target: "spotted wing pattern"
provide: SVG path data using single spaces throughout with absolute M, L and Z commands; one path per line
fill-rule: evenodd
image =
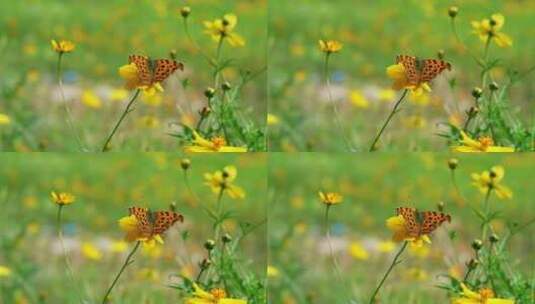
M 135 216 L 138 222 L 138 224 L 139 230 L 143 232 L 143 234 L 147 235 L 147 237 L 151 235 L 152 233 L 152 227 L 151 223 L 149 219 L 148 209 L 147 208 L 137 207 L 130 207 L 129 210 L 129 214 Z
M 137 55 L 130 55 L 129 58 L 129 63 L 134 63 L 136 66 L 138 70 L 138 75 L 142 85 L 145 85 L 150 86 L 152 83 L 152 74 L 149 62 L 149 58 L 147 56 Z
M 423 60 L 422 61 L 422 65 L 420 77 L 420 81 L 421 83 L 428 82 L 432 80 L 444 70 L 446 69 L 451 70 L 451 66 L 449 63 L 442 60 L 434 59 L 425 59 Z
M 417 66 L 417 62 L 416 57 L 412 56 L 404 55 L 398 55 L 396 58 L 396 64 L 402 63 L 403 67 L 404 67 L 407 78 L 410 84 L 415 85 L 419 84 L 420 75 L 419 70 Z
M 419 235 L 420 228 L 420 224 L 418 222 L 416 215 L 416 210 L 415 208 L 405 207 L 400 207 L 396 208 L 396 215 L 401 215 L 405 220 L 405 225 L 410 235 L 415 237 Z
M 432 232 L 445 221 L 451 222 L 451 218 L 450 215 L 439 212 L 431 211 L 424 211 L 420 214 L 422 214 L 423 221 L 421 225 L 421 234 L 429 234 Z
M 155 64 L 153 82 L 161 82 L 164 80 L 176 70 L 178 69 L 183 70 L 183 66 L 182 63 L 178 63 L 174 60 L 164 59 L 158 59 L 154 60 Z
M 183 222 L 183 217 L 182 215 L 175 212 L 169 211 L 157 211 L 155 212 L 154 213 L 154 222 L 153 229 L 152 231 L 154 235 L 163 233 L 168 229 L 176 222 L 178 221 Z

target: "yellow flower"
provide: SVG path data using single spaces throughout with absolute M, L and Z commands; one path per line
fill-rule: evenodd
M 245 40 L 238 34 L 234 33 L 234 29 L 237 24 L 237 16 L 233 14 L 225 14 L 222 19 L 216 19 L 212 21 L 204 21 L 205 30 L 205 34 L 209 35 L 213 40 L 217 42 L 225 40 L 233 47 L 241 47 L 245 45 Z
M 343 196 L 338 193 L 334 192 L 325 192 L 319 191 L 318 193 L 320 200 L 323 204 L 330 205 L 328 206 L 333 205 L 341 203 L 343 200 Z
M 82 253 L 86 258 L 97 261 L 102 259 L 102 252 L 95 246 L 91 243 L 90 243 L 87 242 L 82 244 Z
M 219 170 L 212 173 L 204 173 L 205 185 L 209 186 L 214 194 L 218 194 L 222 191 L 227 193 L 231 198 L 236 199 L 242 199 L 245 197 L 245 193 L 243 189 L 233 184 L 233 183 L 237 176 L 237 169 L 233 166 L 226 166 L 223 170 Z
M 185 152 L 247 152 L 247 147 L 240 147 L 226 146 L 226 142 L 224 138 L 220 137 L 214 137 L 210 140 L 205 139 L 194 130 L 193 131 L 193 145 L 183 147 Z
M 5 114 L 0 113 L 0 125 L 7 125 L 11 123 L 11 120 L 9 116 Z
M 343 45 L 341 42 L 334 40 L 319 40 L 319 47 L 321 51 L 326 53 L 329 54 L 338 52 L 342 49 Z
M 430 244 L 431 241 L 428 235 L 423 234 L 417 237 L 411 236 L 407 229 L 405 219 L 400 215 L 391 217 L 386 220 L 386 224 L 387 228 L 391 230 L 393 233 L 392 241 L 397 242 L 406 241 L 410 242 L 410 245 L 416 247 L 421 247 L 426 243 Z
M 164 92 L 163 88 L 159 82 L 156 82 L 150 85 L 142 84 L 142 83 L 137 66 L 133 63 L 121 66 L 118 70 L 119 75 L 126 81 L 125 86 L 128 90 L 137 89 L 141 89 L 145 96 L 151 96 L 159 92 Z
M 391 78 L 394 82 L 391 89 L 397 90 L 406 89 L 410 90 L 413 96 L 418 96 L 426 92 L 431 92 L 431 89 L 427 82 L 416 84 L 418 85 L 411 84 L 408 79 L 406 73 L 404 66 L 400 63 L 388 66 L 386 70 L 387 76 Z
M 494 293 L 491 289 L 485 288 L 479 290 L 479 292 L 475 292 L 471 290 L 463 283 L 461 283 L 462 297 L 458 298 L 454 298 L 451 300 L 451 304 L 514 304 L 515 302 L 514 300 L 494 298 Z
M 11 269 L 5 266 L 1 265 L 0 266 L 0 278 L 5 277 L 9 277 L 11 275 L 12 271 Z
M 357 90 L 352 90 L 350 93 L 350 100 L 351 102 L 355 107 L 364 109 L 369 108 L 369 102 L 367 98 L 363 95 L 361 91 Z
M 157 118 L 151 115 L 146 115 L 139 118 L 139 123 L 142 127 L 151 128 L 156 128 L 159 126 L 160 122 Z
M 494 190 L 498 198 L 503 199 L 511 199 L 513 195 L 511 189 L 506 186 L 502 185 L 501 182 L 505 174 L 503 166 L 494 166 L 488 171 L 484 171 L 480 174 L 474 173 L 473 172 L 471 176 L 473 181 L 473 185 L 479 189 L 481 193 L 486 194 L 488 193 L 488 191 Z
M 493 14 L 490 19 L 486 18 L 480 21 L 472 21 L 473 33 L 479 36 L 480 40 L 486 43 L 488 39 L 495 42 L 499 47 L 508 47 L 512 46 L 513 42 L 511 38 L 507 35 L 501 32 L 500 32 L 505 22 L 504 16 L 500 14 Z
M 395 248 L 395 243 L 391 241 L 381 241 L 378 245 L 378 251 L 384 253 L 388 253 L 392 252 Z
M 58 193 L 52 190 L 51 195 L 53 202 L 61 206 L 70 204 L 74 202 L 75 200 L 75 196 L 69 193 L 64 192 L 60 192 Z
M 119 226 L 125 233 L 125 240 L 128 242 L 140 241 L 143 242 L 143 245 L 150 248 L 156 246 L 156 243 L 163 244 L 163 240 L 160 235 L 148 235 L 147 232 L 142 229 L 137 219 L 134 215 L 130 215 L 122 218 L 118 221 Z
M 279 276 L 280 275 L 280 271 L 275 266 L 269 265 L 267 266 L 267 270 L 266 272 L 268 277 L 274 278 Z
M 458 146 L 452 146 L 451 149 L 457 152 L 502 152 L 500 153 L 509 152 L 513 152 L 515 151 L 514 147 L 507 147 L 493 146 L 494 143 L 491 137 L 482 137 L 477 140 L 470 138 L 465 132 L 461 130 L 461 141 L 460 141 L 462 145 Z
M 379 95 L 378 97 L 380 101 L 387 102 L 392 102 L 394 99 L 396 95 L 395 96 L 395 91 L 392 89 L 383 89 L 379 91 Z
M 89 90 L 85 90 L 82 95 L 82 103 L 91 108 L 95 108 L 96 109 L 101 108 L 102 104 L 102 100 L 95 94 L 91 91 Z
M 193 283 L 194 292 L 193 293 L 193 297 L 186 298 L 185 304 L 247 304 L 246 300 L 227 298 L 226 292 L 222 289 L 217 288 L 213 289 L 209 292 L 205 291 L 195 283 Z
M 413 268 L 406 269 L 404 273 L 404 276 L 409 279 L 411 279 L 417 281 L 426 281 L 428 278 L 428 273 L 423 269 L 415 267 L 411 267 Z
M 354 242 L 350 244 L 349 249 L 349 254 L 354 258 L 358 260 L 368 260 L 369 258 L 369 253 L 361 244 L 357 242 Z
M 404 125 L 409 128 L 411 128 L 418 129 L 423 128 L 426 126 L 427 122 L 425 118 L 419 115 L 410 115 L 412 116 L 405 117 L 403 120 Z
M 114 241 L 111 245 L 111 251 L 115 253 L 120 253 L 125 252 L 128 248 L 128 243 L 122 240 L 117 240 L 119 241 Z
M 280 121 L 279 117 L 273 114 L 268 113 L 267 116 L 267 124 L 270 126 L 276 125 L 280 123 Z
M 67 40 L 63 40 L 59 41 L 59 42 L 54 39 L 52 41 L 51 39 L 51 44 L 54 51 L 58 52 L 60 54 L 72 52 L 75 48 L 75 44 L 72 42 Z

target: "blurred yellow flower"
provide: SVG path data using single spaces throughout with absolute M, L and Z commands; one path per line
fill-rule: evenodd
M 128 90 L 137 89 L 142 90 L 145 96 L 151 96 L 159 92 L 164 92 L 163 88 L 159 82 L 156 82 L 150 85 L 146 85 L 142 83 L 137 66 L 133 63 L 121 66 L 118 70 L 119 75 L 126 81 L 125 86 Z
M 209 186 L 214 194 L 218 194 L 222 192 L 226 192 L 231 198 L 236 199 L 243 199 L 245 196 L 245 192 L 241 187 L 237 186 L 233 183 L 237 176 L 237 171 L 236 167 L 232 166 L 227 166 L 220 170 L 216 171 L 213 173 L 204 173 L 205 185 Z
M 505 22 L 505 17 L 501 14 L 493 14 L 490 18 L 486 18 L 480 21 L 472 21 L 473 33 L 479 36 L 480 40 L 486 43 L 490 38 L 490 41 L 494 41 L 499 47 L 508 47 L 512 46 L 513 42 L 511 38 L 507 35 L 501 32 L 501 30 Z
M 413 256 L 421 258 L 425 258 L 429 256 L 430 252 L 430 248 L 425 246 L 415 247 L 417 246 L 413 246 L 409 247 L 409 254 Z
M 323 204 L 330 205 L 328 206 L 337 204 L 342 203 L 343 199 L 343 197 L 341 194 L 334 192 L 325 192 L 319 191 L 318 193 L 320 200 Z
M 245 40 L 238 34 L 233 32 L 237 24 L 237 16 L 233 14 L 225 14 L 222 19 L 216 19 L 212 21 L 204 21 L 205 30 L 205 34 L 209 35 L 213 40 L 217 42 L 225 40 L 233 47 L 241 47 L 245 45 Z
M 409 128 L 420 129 L 425 127 L 427 123 L 426 119 L 420 115 L 410 115 L 412 116 L 405 117 L 403 120 L 404 125 Z
M 413 268 L 406 269 L 404 273 L 404 276 L 409 279 L 417 281 L 426 281 L 428 278 L 428 273 L 423 269 L 416 267 L 411 267 Z
M 140 280 L 145 280 L 154 282 L 158 282 L 160 277 L 160 273 L 156 269 L 148 267 L 138 270 L 136 276 L 139 281 Z
M 200 286 L 193 282 L 193 297 L 186 298 L 185 304 L 247 304 L 246 300 L 227 298 L 226 292 L 222 289 L 217 288 L 213 289 L 209 292 L 203 290 Z
M 329 54 L 338 52 L 342 49 L 343 45 L 341 42 L 334 40 L 319 40 L 319 49 L 323 52 Z
M 516 151 L 514 147 L 507 147 L 493 146 L 494 143 L 491 137 L 482 137 L 477 140 L 470 138 L 465 132 L 461 130 L 461 139 L 460 143 L 463 145 L 457 146 L 452 146 L 451 149 L 456 152 L 499 152 L 501 153 L 512 152 Z
M 102 107 L 102 101 L 95 93 L 90 90 L 85 90 L 82 94 L 82 103 L 91 108 L 97 109 Z
M 122 240 L 117 240 L 119 241 L 114 241 L 111 245 L 111 252 L 117 253 L 121 253 L 126 251 L 128 248 L 128 243 Z
M 150 115 L 146 115 L 139 118 L 139 122 L 140 126 L 147 128 L 157 128 L 160 124 L 160 122 L 157 117 Z
M 425 106 L 429 104 L 430 100 L 430 95 L 425 93 L 421 94 L 415 94 L 412 90 L 410 96 L 410 101 L 415 104 L 421 106 Z
M 280 272 L 275 266 L 269 265 L 267 267 L 267 272 L 266 272 L 268 277 L 273 278 L 278 277 L 280 274 Z
M 426 243 L 430 244 L 431 242 L 430 238 L 424 234 L 417 237 L 411 236 L 407 228 L 405 220 L 401 215 L 391 217 L 386 220 L 386 224 L 387 228 L 391 230 L 393 234 L 392 240 L 395 242 L 408 241 L 411 246 L 420 247 Z
M 351 102 L 355 107 L 364 109 L 369 108 L 369 103 L 368 99 L 364 96 L 360 90 L 353 90 L 349 92 L 351 93 L 350 94 L 349 98 Z
M 0 113 L 0 125 L 7 125 L 11 123 L 11 120 L 9 116 L 5 114 Z
M 144 98 L 142 99 L 144 103 L 151 106 L 156 106 L 154 107 L 161 105 L 163 99 L 162 94 L 156 94 L 148 95 L 148 94 L 144 92 L 143 96 Z
M 368 260 L 369 258 L 369 252 L 358 242 L 352 242 L 349 247 L 349 254 L 354 258 L 358 260 Z
M 4 277 L 8 277 L 12 274 L 12 270 L 9 268 L 3 265 L 0 265 L 0 278 Z
M 69 193 L 63 192 L 58 192 L 52 191 L 51 193 L 51 197 L 54 203 L 55 203 L 61 206 L 70 204 L 74 202 L 75 200 L 75 196 Z
M 515 302 L 514 300 L 494 298 L 494 293 L 491 289 L 485 288 L 479 290 L 479 292 L 475 292 L 471 290 L 463 283 L 461 283 L 461 287 L 462 291 L 461 293 L 462 297 L 458 298 L 454 298 L 451 300 L 451 304 L 514 304 Z
M 388 253 L 392 252 L 395 248 L 396 244 L 394 242 L 390 241 L 381 241 L 378 245 L 377 247 L 378 251 L 384 253 Z
M 269 113 L 267 115 L 267 122 L 268 126 L 271 126 L 279 124 L 280 120 L 278 116 L 277 116 L 273 114 Z
M 210 140 L 205 139 L 194 130 L 193 131 L 193 145 L 188 146 L 184 146 L 184 151 L 187 152 L 247 152 L 247 147 L 240 147 L 226 146 L 226 142 L 224 138 L 220 137 L 214 137 Z
M 125 232 L 125 241 L 130 242 L 138 241 L 143 242 L 143 245 L 149 247 L 149 248 L 158 245 L 156 243 L 163 244 L 163 240 L 160 235 L 147 235 L 146 231 L 142 231 L 140 223 L 139 225 L 137 218 L 133 215 L 129 215 L 131 216 L 122 217 L 118 222 L 120 229 Z
M 128 96 L 128 91 L 124 89 L 114 89 L 111 91 L 110 98 L 113 101 L 121 101 L 125 100 Z
M 431 89 L 427 82 L 416 84 L 418 85 L 411 84 L 408 79 L 406 73 L 404 66 L 400 63 L 388 66 L 386 70 L 386 75 L 394 81 L 391 89 L 397 90 L 406 89 L 410 90 L 413 96 L 418 96 L 427 92 L 431 92 Z
M 59 41 L 59 42 L 54 39 L 50 41 L 52 42 L 51 43 L 53 50 L 60 54 L 71 52 L 75 49 L 75 44 L 72 42 L 67 40 L 63 40 Z
M 97 261 L 102 259 L 102 252 L 95 246 L 92 243 L 86 242 L 84 243 L 83 243 L 81 248 L 83 256 L 91 260 L 93 260 Z
M 504 168 L 501 166 L 494 166 L 488 171 L 484 171 L 479 174 L 473 172 L 471 176 L 473 181 L 473 185 L 479 189 L 482 194 L 487 194 L 489 191 L 494 190 L 498 198 L 503 199 L 510 199 L 513 197 L 513 193 L 510 188 L 501 184 L 501 182 L 505 174 Z
M 396 91 L 392 89 L 382 89 L 379 91 L 379 95 L 378 97 L 380 101 L 387 102 L 392 102 L 394 99 L 396 95 Z

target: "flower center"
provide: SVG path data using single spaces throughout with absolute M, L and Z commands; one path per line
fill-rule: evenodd
M 488 288 L 484 288 L 479 291 L 479 292 L 481 296 L 481 303 L 486 303 L 487 299 L 492 298 L 494 296 L 494 292 L 490 289 Z
M 479 138 L 479 143 L 481 144 L 481 148 L 479 148 L 483 151 L 486 151 L 488 148 L 494 144 L 492 138 L 491 138 L 487 136 Z
M 213 299 L 217 301 L 226 297 L 226 293 L 223 289 L 219 288 L 215 288 L 210 291 L 210 294 L 215 298 Z
M 225 139 L 222 137 L 219 136 L 212 138 L 211 141 L 213 145 L 213 149 L 216 151 L 218 151 L 221 147 L 225 145 L 226 143 Z

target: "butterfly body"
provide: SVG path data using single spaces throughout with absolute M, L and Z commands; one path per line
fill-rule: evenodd
M 418 211 L 417 209 L 408 207 L 397 207 L 396 210 L 396 215 L 401 215 L 404 219 L 406 228 L 408 232 L 411 237 L 419 237 L 423 235 L 429 234 L 439 227 L 442 223 L 446 221 L 451 222 L 451 218 L 450 215 L 441 212 L 431 211 Z
M 179 63 L 174 60 L 166 59 L 150 59 L 149 57 L 141 55 L 130 55 L 128 61 L 136 65 L 138 72 L 139 78 L 142 85 L 150 86 L 156 83 L 161 82 L 171 75 L 174 71 L 178 69 L 183 70 L 183 64 Z
M 150 238 L 156 235 L 162 234 L 171 227 L 174 223 L 178 221 L 183 222 L 183 216 L 178 213 L 170 211 L 155 211 L 153 212 L 146 208 L 138 207 L 129 207 L 129 214 L 135 216 L 137 220 L 138 224 L 138 228 L 142 233 L 144 237 Z
M 432 80 L 441 73 L 445 69 L 451 70 L 451 64 L 442 60 L 434 59 L 420 59 L 414 56 L 402 55 L 398 55 L 396 58 L 396 64 L 402 64 L 405 70 L 405 71 L 409 84 L 417 86 L 423 83 L 428 82 Z

